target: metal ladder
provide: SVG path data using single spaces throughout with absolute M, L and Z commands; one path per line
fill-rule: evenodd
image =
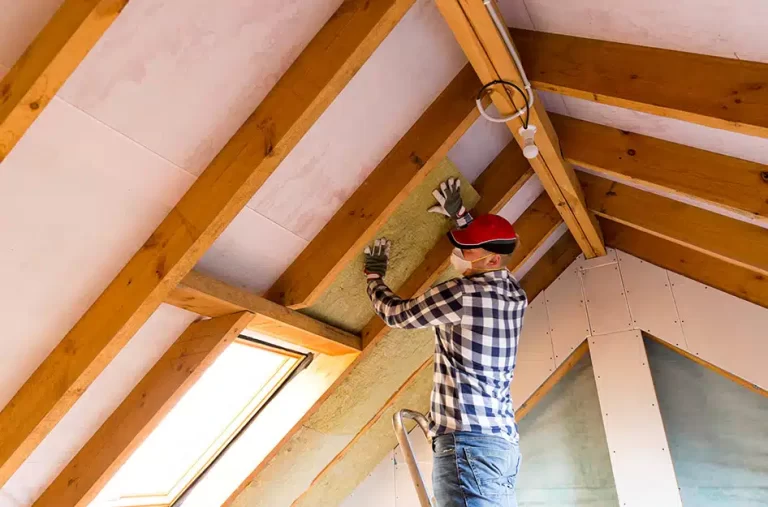
M 403 409 L 393 415 L 393 424 L 397 440 L 399 444 L 408 467 L 409 472 L 413 481 L 421 507 L 433 507 L 427 491 L 413 451 L 404 424 L 404 419 L 410 419 L 414 420 L 424 433 L 429 441 L 428 428 L 428 422 L 425 416 L 420 413 L 407 409 Z

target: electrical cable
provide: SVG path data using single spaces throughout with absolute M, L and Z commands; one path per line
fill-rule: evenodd
M 520 116 L 525 112 L 525 119 L 522 123 L 527 130 L 529 124 L 530 114 L 529 95 L 523 91 L 520 87 L 513 83 L 505 80 L 494 80 L 484 85 L 479 91 L 476 98 L 476 103 L 479 111 L 483 117 L 492 122 L 497 123 L 505 123 Z M 516 113 L 507 117 L 501 118 L 495 118 L 486 113 L 482 103 L 483 96 L 490 87 L 499 84 L 506 86 L 511 86 L 521 94 L 525 100 L 525 105 L 523 110 L 517 109 Z

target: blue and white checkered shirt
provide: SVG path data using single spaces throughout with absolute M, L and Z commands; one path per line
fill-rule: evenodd
M 509 271 L 504 269 L 452 280 L 437 285 L 418 297 L 407 300 L 399 298 L 379 278 L 368 282 L 368 292 L 376 312 L 389 326 L 408 329 L 434 327 L 436 336 L 430 430 L 432 436 L 459 431 L 482 433 L 501 436 L 512 442 L 519 441 L 510 389 L 516 361 L 517 347 L 527 301 L 525 293 Z

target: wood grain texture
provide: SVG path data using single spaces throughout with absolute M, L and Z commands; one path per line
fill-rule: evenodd
M 37 507 L 87 506 L 132 454 L 151 433 L 182 397 L 224 350 L 239 334 L 254 316 L 248 312 L 241 312 L 192 323 L 128 395 L 51 484 L 33 505 Z
M 687 204 L 585 173 L 580 173 L 579 177 L 584 186 L 588 206 L 599 216 L 633 227 L 748 269 L 768 277 L 768 230 L 754 225 L 730 218 Z
M 577 241 L 588 259 L 606 254 L 596 219 L 586 208 L 582 192 L 572 166 L 562 158 L 558 139 L 540 100 L 536 100 L 530 112 L 530 124 L 537 127 L 536 144 L 539 149 L 539 155 L 529 161 Z M 437 5 L 483 84 L 500 79 L 516 83 L 522 87 L 520 75 L 499 32 L 482 2 L 471 0 L 438 0 Z M 490 95 L 501 116 L 511 115 L 524 106 L 525 99 L 518 93 L 512 94 L 507 87 L 496 87 Z M 519 144 L 524 144 L 517 130 L 523 125 L 523 118 L 519 117 L 506 124 Z M 499 10 L 494 2 L 492 8 Z
M 552 121 L 559 136 L 564 155 L 571 162 L 608 178 L 649 187 L 659 192 L 670 193 L 725 208 L 746 218 L 768 224 L 768 184 L 761 178 L 761 173 L 768 171 L 768 166 L 695 148 L 555 114 L 552 114 Z
M 562 379 L 588 352 L 588 343 L 586 338 L 555 370 L 527 399 L 515 412 L 516 421 L 522 420 Z
M 498 212 L 533 174 L 517 145 L 510 143 L 478 178 L 473 186 L 480 196 L 480 200 L 472 212 L 476 216 L 481 214 Z M 445 236 L 431 249 L 422 262 L 403 285 L 397 291 L 401 297 L 414 297 L 430 287 L 450 264 L 450 255 L 454 247 Z M 376 342 L 388 332 L 388 328 L 378 316 L 374 316 L 362 330 L 363 346 L 365 348 Z
M 606 245 L 621 250 L 646 261 L 763 307 L 768 308 L 768 277 L 701 252 L 622 224 L 601 218 L 601 226 L 605 233 Z
M 480 82 L 468 64 L 459 73 L 345 203 L 269 290 L 266 295 L 268 299 L 293 308 L 301 308 L 312 305 L 347 265 L 373 239 L 376 233 L 405 199 L 445 157 L 450 149 L 479 116 L 474 101 Z
M 508 265 L 509 270 L 513 271 L 524 264 L 536 251 L 542 244 L 559 226 L 563 221 L 554 204 L 546 193 L 542 193 L 521 215 L 514 225 L 519 239 L 517 246 Z
M 189 271 L 343 88 L 412 4 L 414 0 L 350 0 L 341 6 L 282 77 L 256 110 L 230 140 L 150 237 L 0 413 L 0 432 L 5 436 L 0 443 L 0 486 L 4 484 L 157 307 Z
M 0 162 L 7 156 L 29 127 L 40 114 L 63 84 L 127 4 L 129 0 L 66 0 L 10 70 L 0 82 Z
M 520 281 L 521 286 L 525 291 L 529 301 L 533 301 L 537 295 L 552 283 L 579 255 L 580 249 L 578 245 L 571 234 L 566 233 L 556 242 L 528 272 Z
M 576 37 L 513 29 L 512 34 L 529 78 L 535 88 L 589 100 L 755 136 L 768 137 L 768 64 Z
M 360 337 L 339 329 L 242 289 L 232 286 L 193 270 L 182 281 L 168 296 L 164 302 L 206 316 L 213 317 L 246 310 L 254 314 L 252 321 L 247 325 L 247 329 L 278 338 L 319 353 L 330 355 L 340 355 L 359 352 L 362 348 Z

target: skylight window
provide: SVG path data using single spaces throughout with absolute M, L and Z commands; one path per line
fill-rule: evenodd
M 190 389 L 125 463 L 90 505 L 94 507 L 170 506 L 220 453 L 244 425 L 252 418 L 299 364 L 304 356 L 300 354 L 239 338 L 229 346 Z

